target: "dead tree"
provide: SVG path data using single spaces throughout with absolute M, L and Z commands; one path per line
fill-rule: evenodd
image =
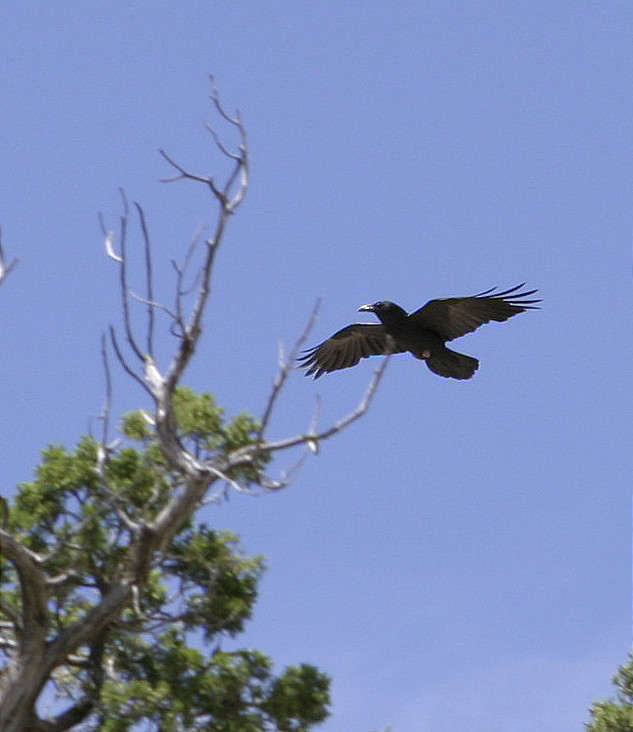
M 113 504 L 121 531 L 130 537 L 121 575 L 104 590 L 77 620 L 51 638 L 50 593 L 72 578 L 72 570 L 53 577 L 47 570 L 47 557 L 24 547 L 3 525 L 0 531 L 2 555 L 13 566 L 19 579 L 20 599 L 17 604 L 0 603 L 0 641 L 10 660 L 1 673 L 0 732 L 50 732 L 68 729 L 84 720 L 94 707 L 96 693 L 75 699 L 71 706 L 53 718 L 41 719 L 36 712 L 36 702 L 55 670 L 68 664 L 70 659 L 88 669 L 97 695 L 105 672 L 103 641 L 109 627 L 120 619 L 123 611 L 137 603 L 145 588 L 149 572 L 173 536 L 203 503 L 217 498 L 224 490 L 243 490 L 238 475 L 241 468 L 258 466 L 258 458 L 296 448 L 316 452 L 320 443 L 341 431 L 367 411 L 385 368 L 388 354 L 375 372 L 357 407 L 335 423 L 320 429 L 312 416 L 304 433 L 273 439 L 267 437 L 269 423 L 282 389 L 293 370 L 295 358 L 316 316 L 316 307 L 304 332 L 287 354 L 280 352 L 278 370 L 262 412 L 259 432 L 253 442 L 215 460 L 202 459 L 184 446 L 178 438 L 172 400 L 200 339 L 215 258 L 229 221 L 245 199 L 249 183 L 249 160 L 246 133 L 239 114 L 229 115 L 220 101 L 212 79 L 211 101 L 219 118 L 238 134 L 237 150 L 227 148 L 213 128 L 206 126 L 217 148 L 230 164 L 230 173 L 221 185 L 213 177 L 188 171 L 165 152 L 160 152 L 175 174 L 164 182 L 189 181 L 205 186 L 215 207 L 215 222 L 211 235 L 202 241 L 197 236 L 180 263 L 172 262 L 177 274 L 173 306 L 169 307 L 154 298 L 152 244 L 141 205 L 130 207 L 124 195 L 118 237 L 101 222 L 107 254 L 119 269 L 123 326 L 120 335 L 110 326 L 108 340 L 121 367 L 147 393 L 152 407 L 143 414 L 155 430 L 165 462 L 178 484 L 152 520 L 132 518 L 108 489 L 106 468 L 113 446 L 108 437 L 111 385 L 106 340 L 101 340 L 106 383 L 106 396 L 95 468 L 100 478 L 102 495 Z M 132 215 L 138 221 L 145 262 L 145 291 L 142 297 L 131 292 L 128 251 Z M 155 359 L 156 318 L 162 312 L 169 320 L 174 342 L 173 356 L 167 369 L 161 373 Z M 264 491 L 284 488 L 294 474 L 292 469 L 278 477 L 259 474 L 258 483 Z M 135 335 L 131 313 L 133 306 L 145 309 L 144 337 Z M 189 272 L 195 247 L 204 247 L 198 272 Z M 6 266 L 0 248 L 0 282 L 16 263 Z M 195 281 L 193 305 L 186 307 L 186 297 L 192 292 L 186 282 Z

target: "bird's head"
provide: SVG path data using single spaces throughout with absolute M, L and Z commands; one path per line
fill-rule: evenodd
M 393 303 L 386 301 L 379 301 L 372 304 L 366 304 L 362 305 L 358 308 L 358 312 L 368 312 L 377 313 L 381 311 L 387 310 L 389 307 L 394 305 Z
M 379 301 L 372 304 L 364 304 L 358 308 L 358 312 L 371 312 L 376 314 L 394 312 L 405 312 L 399 306 L 392 302 L 388 301 Z
M 365 304 L 358 308 L 358 312 L 372 312 L 384 323 L 398 322 L 407 317 L 407 313 L 401 307 L 390 301 L 379 301 L 372 304 Z

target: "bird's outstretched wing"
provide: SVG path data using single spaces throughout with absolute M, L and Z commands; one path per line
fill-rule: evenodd
M 525 299 L 537 292 L 536 289 L 520 292 L 525 283 L 495 294 L 495 287 L 473 296 L 458 298 L 436 299 L 430 301 L 409 316 L 419 326 L 433 329 L 448 341 L 452 340 L 473 331 L 482 325 L 491 321 L 502 322 L 515 315 L 531 309 L 538 309 L 539 299 Z
M 306 375 L 314 375 L 315 379 L 326 373 L 356 365 L 360 359 L 375 355 L 388 353 L 387 335 L 382 324 L 352 324 L 340 330 L 322 343 L 313 348 L 304 351 L 304 355 L 298 359 L 300 366 L 308 369 Z M 393 345 L 393 352 L 402 352 L 406 349 Z

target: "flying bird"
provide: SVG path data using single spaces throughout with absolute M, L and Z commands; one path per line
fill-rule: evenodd
M 432 372 L 443 377 L 459 379 L 470 379 L 480 364 L 476 358 L 458 353 L 446 347 L 445 343 L 471 332 L 491 321 L 502 322 L 519 313 L 538 308 L 539 299 L 527 299 L 538 290 L 521 291 L 525 282 L 512 288 L 499 292 L 492 288 L 472 296 L 431 300 L 410 315 L 394 302 L 384 301 L 363 305 L 357 311 L 374 313 L 382 323 L 357 323 L 345 327 L 317 346 L 307 350 L 299 359 L 300 366 L 307 369 L 306 375 L 314 375 L 315 379 L 326 373 L 356 365 L 363 358 L 379 354 L 409 352 L 415 357 L 424 361 Z

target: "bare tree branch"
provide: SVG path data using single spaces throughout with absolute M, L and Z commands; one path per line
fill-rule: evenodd
M 163 304 L 159 302 L 153 301 L 138 295 L 132 290 L 130 290 L 130 294 L 132 298 L 138 302 L 147 306 L 149 310 L 157 309 L 161 310 L 167 314 L 172 319 L 177 322 L 178 318 L 177 314 L 171 311 L 168 307 Z
M 147 353 L 153 357 L 154 314 L 154 306 L 150 304 L 153 302 L 153 282 L 150 239 L 143 209 L 136 201 L 135 204 L 139 218 L 143 237 L 146 269 L 147 312 L 148 317 L 147 336 Z
M 200 336 L 203 315 L 210 292 L 210 281 L 215 255 L 222 239 L 228 218 L 243 200 L 248 186 L 248 156 L 245 130 L 239 117 L 232 117 L 226 113 L 220 101 L 213 79 L 211 98 L 219 114 L 239 132 L 240 141 L 238 153 L 231 153 L 222 145 L 219 149 L 234 162 L 234 167 L 222 190 L 217 186 L 212 177 L 191 173 L 171 158 L 163 149 L 159 151 L 169 164 L 177 170 L 178 175 L 166 182 L 186 179 L 207 184 L 219 206 L 215 229 L 211 238 L 206 241 L 207 248 L 202 266 L 197 299 L 194 305 L 187 325 L 182 328 L 183 332 L 178 351 L 168 370 L 159 393 L 155 391 L 154 396 L 162 402 L 158 411 L 157 427 L 162 420 L 169 420 L 171 409 L 171 396 L 194 352 Z M 177 293 L 177 314 L 180 318 L 179 322 L 184 323 L 181 313 L 180 293 Z M 240 182 L 234 197 L 230 198 L 232 187 L 239 177 Z M 180 285 L 182 279 L 181 270 L 177 269 Z
M 105 452 L 108 441 L 108 436 L 110 413 L 112 394 L 112 387 L 111 374 L 107 355 L 106 340 L 105 334 L 102 332 L 101 341 L 101 354 L 104 371 L 106 391 L 105 395 L 104 404 L 100 418 L 102 422 L 102 428 L 101 445 Z
M 289 375 L 294 367 L 297 356 L 302 346 L 313 327 L 316 321 L 320 304 L 320 299 L 317 299 L 313 308 L 311 315 L 305 328 L 296 341 L 288 357 L 284 358 L 283 353 L 280 352 L 279 365 L 279 370 L 275 378 L 262 416 L 260 429 L 256 438 L 257 443 L 261 441 L 267 427 L 278 397 Z
M 260 480 L 262 485 L 265 489 L 275 491 L 283 489 L 287 487 L 291 484 L 302 467 L 309 454 L 310 450 L 304 450 L 294 464 L 288 469 L 283 469 L 281 472 L 281 476 L 280 480 L 273 480 L 263 475 Z
M 185 325 L 183 313 L 183 298 L 193 293 L 199 285 L 201 278 L 201 273 L 199 270 L 190 287 L 186 288 L 184 285 L 184 279 L 199 241 L 203 228 L 199 228 L 196 232 L 187 250 L 182 266 L 180 266 L 172 258 L 171 263 L 177 275 L 175 293 L 176 323 L 179 329 L 179 333 L 173 333 L 179 337 L 183 337 L 185 330 Z
M 113 246 L 115 237 L 115 233 L 112 231 L 107 229 L 104 218 L 102 213 L 98 213 L 98 221 L 104 237 L 104 244 L 107 255 L 112 259 L 118 263 L 122 262 L 121 257 L 115 253 Z
M 127 234 L 129 215 L 129 211 L 127 198 L 123 189 L 120 189 L 123 203 L 123 213 L 120 220 L 121 232 L 120 236 L 121 242 L 120 287 L 124 325 L 126 336 L 126 340 L 137 357 L 143 363 L 144 357 L 133 335 L 131 321 L 129 305 L 129 290 L 127 274 Z
M 161 179 L 161 182 L 168 183 L 186 179 L 203 183 L 210 185 L 211 178 L 204 176 L 188 172 L 171 158 L 163 149 L 159 149 L 159 153 L 163 156 L 168 163 L 178 171 L 179 175 L 168 178 Z
M 133 370 L 126 361 L 119 346 L 116 336 L 116 334 L 112 326 L 109 326 L 109 329 L 111 342 L 118 360 L 126 372 L 130 376 L 140 384 L 143 389 L 147 391 L 149 395 L 153 397 L 154 395 L 145 382 Z
M 71 569 L 58 575 L 51 577 L 47 576 L 46 581 L 46 585 L 52 588 L 61 586 L 72 580 L 80 578 L 81 574 L 75 570 Z
M 255 492 L 240 485 L 239 482 L 233 479 L 211 464 L 207 464 L 206 469 L 210 471 L 213 475 L 223 481 L 237 492 L 251 495 L 255 495 Z
M 19 262 L 19 259 L 15 258 L 7 265 L 2 244 L 2 233 L 0 228 L 0 285 Z
M 315 434 L 300 435 L 271 442 L 266 442 L 241 448 L 232 453 L 229 457 L 229 463 L 232 468 L 250 463 L 255 455 L 259 453 L 273 453 L 304 444 L 316 444 L 331 437 L 344 429 L 365 414 L 368 409 L 388 363 L 392 353 L 388 353 L 382 361 L 379 367 L 375 370 L 374 375 L 364 395 L 356 408 L 329 428 Z
M 212 90 L 210 97 L 217 111 L 225 120 L 236 128 L 239 132 L 241 143 L 239 147 L 239 154 L 230 154 L 220 142 L 214 131 L 207 124 L 207 129 L 211 132 L 220 150 L 237 163 L 232 174 L 227 180 L 223 195 L 228 196 L 233 185 L 239 176 L 240 184 L 234 198 L 229 205 L 232 212 L 243 200 L 248 184 L 249 169 L 248 165 L 246 133 L 238 110 L 232 118 L 225 110 L 220 99 L 215 79 L 211 74 L 210 81 Z

